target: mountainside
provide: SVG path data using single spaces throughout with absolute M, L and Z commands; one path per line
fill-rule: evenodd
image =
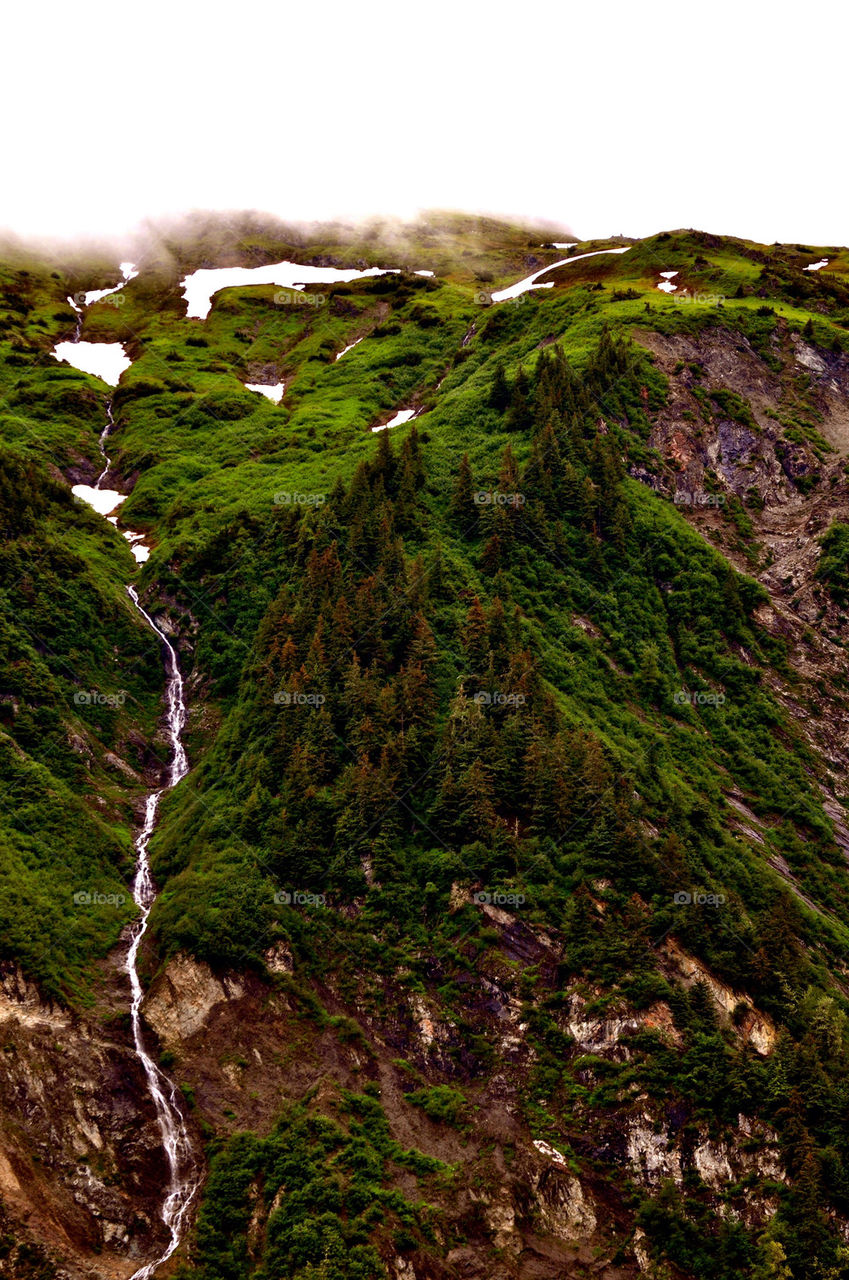
M 416 225 L 287 227 L 256 217 L 211 218 L 157 230 L 118 253 L 0 245 L 0 753 L 0 1277 L 126 1280 L 162 1255 L 169 1234 L 160 1212 L 169 1183 L 157 1110 L 132 1042 L 127 957 L 139 828 L 170 759 L 162 646 L 125 591 L 128 582 L 176 651 L 186 688 L 188 775 L 162 796 L 149 854 L 158 892 L 139 952 L 146 1044 L 179 1097 L 199 1182 L 179 1250 L 155 1272 L 182 1280 L 503 1280 L 849 1276 L 849 663 L 849 250 L 760 244 L 688 230 L 567 246 L 538 229 L 436 213 Z M 84 361 L 89 344 L 122 344 L 129 364 L 115 386 L 55 356 Z M 128 494 L 108 522 L 70 489 Z

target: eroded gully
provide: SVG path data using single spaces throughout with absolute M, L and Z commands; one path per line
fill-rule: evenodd
M 190 1206 L 198 1189 L 199 1175 L 176 1085 L 164 1073 L 146 1050 L 141 1007 L 144 994 L 138 974 L 138 955 L 157 893 L 149 863 L 148 846 L 156 824 L 161 797 L 187 774 L 189 767 L 182 736 L 186 721 L 184 686 L 175 648 L 141 603 L 135 587 L 128 585 L 126 589 L 135 609 L 160 642 L 163 650 L 165 673 L 166 732 L 170 758 L 161 785 L 146 797 L 143 824 L 134 842 L 136 858 L 132 892 L 140 914 L 131 926 L 129 946 L 124 966 L 131 988 L 131 1021 L 135 1051 L 143 1067 L 149 1092 L 155 1108 L 168 1170 L 168 1184 L 160 1215 L 170 1235 L 167 1246 L 159 1256 L 136 1271 L 129 1280 L 147 1280 L 176 1250 L 182 1238 Z M 109 514 L 94 496 L 114 493 L 104 487 L 110 466 L 106 445 L 113 423 L 110 403 L 107 409 L 107 423 L 98 443 L 105 465 L 87 500 L 109 518 Z M 146 558 L 147 547 L 133 546 L 137 561 Z

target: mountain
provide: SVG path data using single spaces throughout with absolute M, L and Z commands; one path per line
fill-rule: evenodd
M 569 245 L 566 232 L 435 212 L 415 224 L 289 226 L 246 214 L 154 227 L 123 249 L 0 245 L 0 734 L 0 1276 L 102 1280 L 150 1274 L 182 1280 L 551 1280 L 562 1277 L 836 1277 L 849 1275 L 849 746 L 849 250 L 835 246 L 765 245 L 690 230 Z M 158 1104 L 134 1044 L 126 950 L 146 920 L 138 951 L 143 1041 L 192 1151 L 181 1174 L 189 1204 L 173 1257 L 162 1209 L 170 1185 Z M 146 808 L 162 788 L 148 854 L 157 892 L 148 920 L 134 877 Z M 191 768 L 172 770 L 175 723 Z

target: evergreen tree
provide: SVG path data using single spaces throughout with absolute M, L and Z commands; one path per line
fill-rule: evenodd
M 511 389 L 506 376 L 505 365 L 499 361 L 496 365 L 493 380 L 490 391 L 489 400 L 490 406 L 500 413 L 504 412 L 510 403 L 511 397 Z
M 449 513 L 453 523 L 466 537 L 475 537 L 478 531 L 479 515 L 479 505 L 474 501 L 475 489 L 474 482 L 468 454 L 464 453 L 459 466 L 449 506 Z
M 513 383 L 509 408 L 506 415 L 505 424 L 506 429 L 515 432 L 528 430 L 533 424 L 531 397 L 531 385 L 527 374 L 524 369 L 520 366 Z

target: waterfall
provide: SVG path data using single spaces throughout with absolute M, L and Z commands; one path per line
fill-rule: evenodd
M 131 988 L 131 1020 L 135 1050 L 144 1070 L 150 1095 L 155 1108 L 168 1168 L 168 1185 L 160 1215 L 170 1234 L 169 1244 L 158 1258 L 137 1270 L 129 1280 L 147 1280 L 174 1253 L 180 1242 L 188 1210 L 199 1186 L 199 1177 L 176 1085 L 164 1074 L 145 1048 L 141 1010 L 143 994 L 137 967 L 139 948 L 147 929 L 150 911 L 157 895 L 149 864 L 148 845 L 156 823 L 161 797 L 187 774 L 189 766 L 182 740 L 186 717 L 183 680 L 174 646 L 142 606 L 136 589 L 130 585 L 126 588 L 133 605 L 147 626 L 154 632 L 163 648 L 165 673 L 166 727 L 170 750 L 170 761 L 161 786 L 146 797 L 143 824 L 134 842 L 136 857 L 133 896 L 141 914 L 131 927 L 130 942 L 125 965 Z M 106 409 L 106 424 L 99 440 L 104 466 L 90 494 L 99 493 L 111 465 L 105 446 L 114 425 L 111 400 Z M 134 553 L 139 560 L 139 547 L 133 547 Z M 96 506 L 96 499 L 86 498 Z

